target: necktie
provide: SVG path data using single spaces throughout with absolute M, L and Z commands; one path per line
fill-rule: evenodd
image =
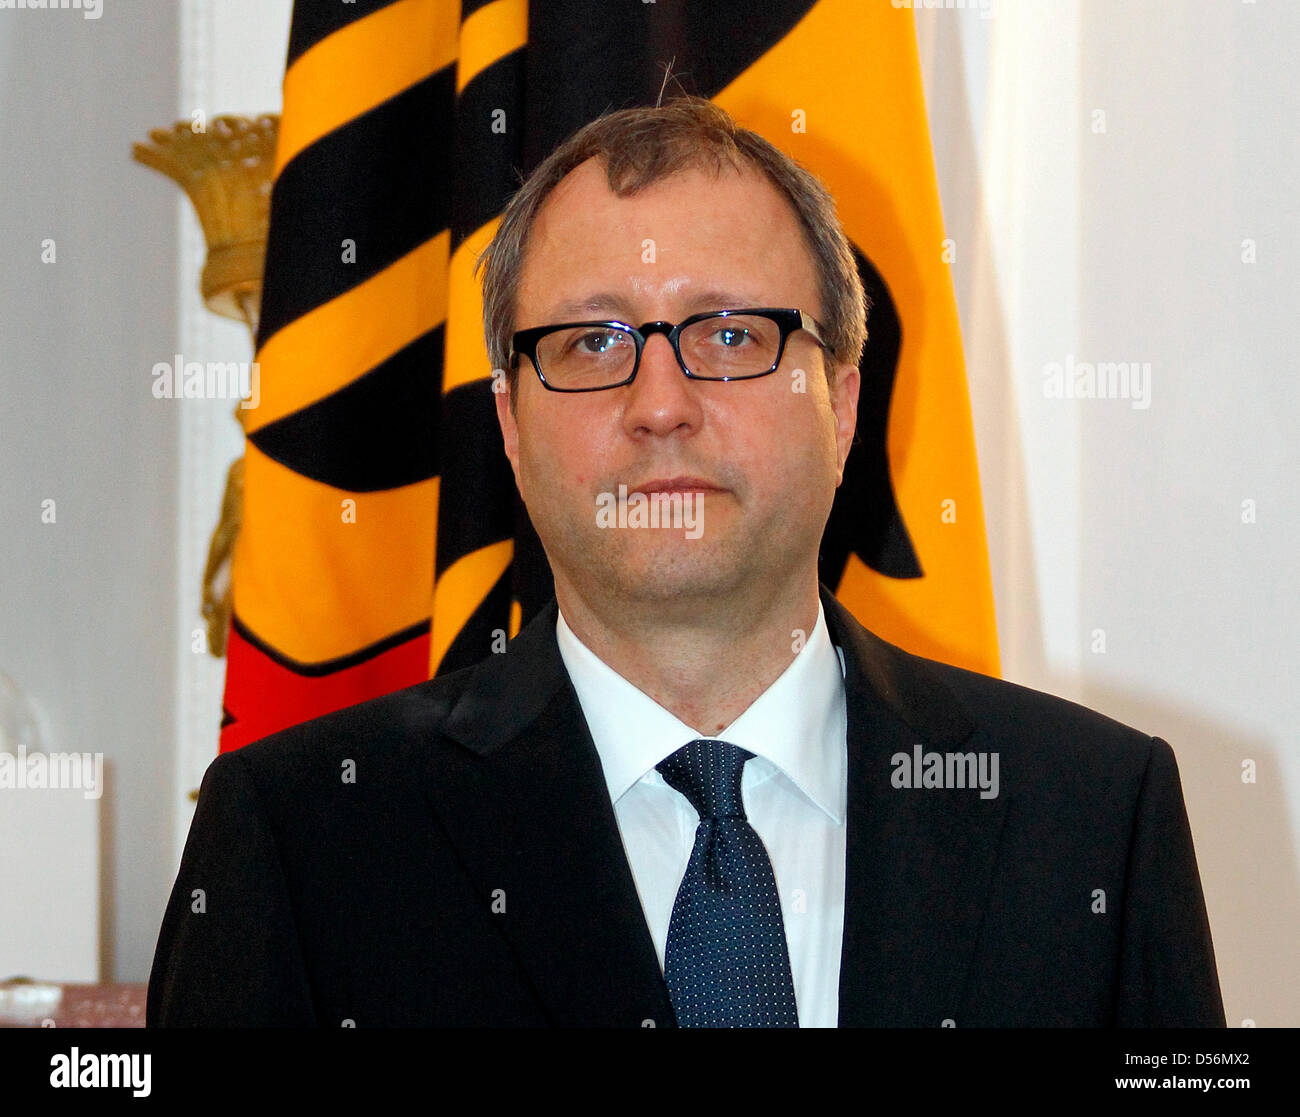
M 690 801 L 700 816 L 693 849 L 672 910 L 665 953 L 665 977 L 678 1025 L 684 1027 L 798 1027 L 797 1009 L 779 899 L 769 854 L 745 815 L 741 794 L 742 767 L 754 755 L 723 740 L 699 739 L 689 743 L 656 766 L 666 782 Z

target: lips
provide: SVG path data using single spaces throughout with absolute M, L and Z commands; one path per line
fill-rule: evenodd
M 656 493 L 721 491 L 719 487 L 701 478 L 689 476 L 679 476 L 670 478 L 651 480 L 628 491 L 650 494 Z

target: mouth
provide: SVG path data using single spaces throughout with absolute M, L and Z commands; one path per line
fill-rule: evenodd
M 681 492 L 679 493 L 722 491 L 719 487 L 701 478 L 689 476 L 679 476 L 670 478 L 652 480 L 629 490 L 632 494 L 638 492 L 648 494 Z

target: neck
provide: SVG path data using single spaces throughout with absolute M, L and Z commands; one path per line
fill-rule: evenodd
M 818 617 L 818 589 L 815 568 L 810 576 L 805 575 L 785 586 L 768 584 L 689 611 L 665 609 L 663 602 L 596 600 L 578 594 L 568 582 L 556 576 L 557 600 L 564 619 L 576 636 L 608 666 L 704 737 L 719 733 L 742 713 L 787 669 L 812 632 Z

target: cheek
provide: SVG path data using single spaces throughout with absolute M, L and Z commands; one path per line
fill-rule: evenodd
M 796 399 L 780 401 L 765 417 L 764 426 L 756 419 L 747 429 L 744 445 L 752 476 L 761 480 L 765 488 L 788 497 L 791 492 L 807 492 L 809 485 L 834 476 L 836 448 L 833 423 L 828 402 L 817 403 L 810 395 Z
M 573 414 L 551 412 L 529 416 L 530 422 L 520 422 L 519 451 L 521 489 L 526 501 L 541 498 L 547 503 L 554 503 L 562 493 L 585 492 L 594 479 L 601 476 L 602 442 L 598 432 L 602 429 L 598 417 L 580 415 L 576 409 L 570 409 Z
M 825 425 L 817 402 L 812 395 L 790 393 L 770 400 L 762 412 L 751 417 L 742 427 L 745 432 L 745 442 L 769 460 L 777 462 L 791 462 L 804 461 L 815 454 L 820 453 L 825 436 Z

